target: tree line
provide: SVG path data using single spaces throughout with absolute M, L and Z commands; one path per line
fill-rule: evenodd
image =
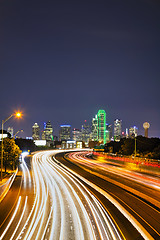
M 118 142 L 112 141 L 108 143 L 104 146 L 104 151 L 106 152 L 118 154 L 127 155 L 127 156 L 134 155 L 135 153 L 135 147 L 136 149 L 136 156 L 137 156 L 154 159 L 160 159 L 160 139 L 158 138 L 148 138 L 141 136 L 137 136 L 135 140 L 135 138 L 123 138 Z

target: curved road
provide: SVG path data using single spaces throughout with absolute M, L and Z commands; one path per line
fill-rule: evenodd
M 12 187 L 7 195 L 0 205 L 0 217 L 1 221 L 0 240 L 4 239 L 47 240 L 71 239 L 84 240 L 100 239 L 107 240 L 115 240 L 124 239 L 128 240 L 143 239 L 160 239 L 160 206 L 159 202 L 160 196 L 160 181 L 158 177 L 152 177 L 128 171 L 123 168 L 103 159 L 92 159 L 89 152 L 70 152 L 64 156 L 63 151 L 57 151 L 44 151 L 34 154 L 31 162 L 26 163 L 24 157 L 22 160 L 21 169 Z
M 106 198 L 105 200 L 101 195 L 99 198 L 106 207 L 107 205 L 106 199 L 108 199 L 111 203 L 115 205 L 118 210 L 126 217 L 143 238 L 148 239 L 160 239 L 160 178 L 153 175 L 149 175 L 127 170 L 120 163 L 111 160 L 107 160 L 102 157 L 95 159 L 91 157 L 91 152 L 77 152 L 67 154 L 65 158 L 59 156 L 59 160 L 66 166 L 71 169 L 72 169 L 87 180 L 87 184 L 94 188 Z M 117 219 L 118 223 L 125 235 L 127 239 L 139 239 L 136 233 L 135 234 L 128 225 L 129 232 L 132 232 L 133 236 L 128 236 L 128 233 L 126 231 L 126 225 Z M 119 214 L 115 210 L 111 212 L 112 216 Z

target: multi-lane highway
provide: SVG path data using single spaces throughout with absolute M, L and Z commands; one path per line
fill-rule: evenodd
M 65 159 L 59 156 L 59 160 L 65 165 L 76 172 L 82 177 L 86 179 L 87 184 L 96 190 L 95 194 L 108 209 L 117 222 L 117 223 L 126 237 L 126 239 L 130 238 L 135 239 L 140 239 L 136 232 L 131 229 L 130 226 L 126 227 L 127 225 L 118 219 L 117 220 L 115 215 L 119 215 L 119 211 L 123 214 L 140 234 L 143 238 L 148 239 L 160 239 L 160 178 L 156 175 L 154 177 L 154 171 L 152 176 L 127 170 L 124 165 L 117 162 L 111 160 L 107 160 L 102 157 L 95 159 L 90 156 L 90 152 L 84 152 L 78 153 L 69 153 Z M 117 209 L 112 212 L 112 206 L 110 209 L 106 199 L 108 199 Z M 132 234 L 132 236 L 128 235 L 127 230 Z M 98 192 L 102 194 L 98 195 Z M 102 195 L 105 197 L 103 199 Z
M 47 240 L 72 239 L 83 240 L 102 239 L 107 240 L 132 239 L 160 239 L 160 207 L 159 203 L 160 195 L 160 182 L 158 177 L 152 177 L 128 171 L 121 167 L 110 163 L 103 159 L 92 159 L 89 152 L 71 152 L 65 155 L 61 150 L 56 151 L 46 151 L 38 152 L 33 155 L 31 162 L 25 162 L 25 158 L 22 158 L 21 168 L 10 190 L 7 195 L 0 204 L 0 240 L 4 239 Z

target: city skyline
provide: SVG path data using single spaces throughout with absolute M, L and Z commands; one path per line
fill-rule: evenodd
M 71 128 L 71 130 L 78 129 L 81 131 L 82 128 L 84 123 L 88 124 L 91 128 L 92 124 L 92 119 L 94 119 L 94 116 L 92 116 L 89 121 L 85 119 L 79 126 L 80 127 L 74 126 L 66 121 L 62 121 L 63 123 L 66 122 L 65 124 L 60 123 L 58 126 L 56 119 L 54 122 L 49 120 L 53 126 L 53 135 L 58 136 L 59 138 L 59 133 L 61 125 L 69 125 Z M 122 119 L 121 118 L 122 124 L 121 133 L 126 133 L 126 130 L 128 130 L 131 128 L 132 128 L 136 127 L 138 131 L 138 135 L 146 136 L 145 135 L 145 131 L 143 125 L 145 121 L 142 124 L 142 126 L 137 125 L 133 123 L 132 125 L 127 126 L 122 123 L 126 122 Z M 20 120 L 17 124 L 15 121 L 12 121 L 12 125 L 11 123 L 7 123 L 5 126 L 5 130 L 7 131 L 9 127 L 10 128 L 14 128 L 13 129 L 14 134 L 18 128 L 16 127 L 19 126 L 23 126 L 23 122 L 22 118 L 20 123 Z M 38 122 L 39 131 L 39 135 L 42 139 L 41 134 L 42 136 L 45 129 L 46 121 L 43 122 L 38 120 L 31 125 L 37 124 Z M 32 126 L 30 126 L 28 133 L 30 133 L 30 135 L 23 131 L 19 133 L 20 137 L 24 138 L 33 136 L 32 135 Z M 113 122 L 108 122 L 106 116 L 106 125 L 111 125 L 112 133 L 112 137 L 114 137 L 114 122 L 117 118 L 114 119 Z M 151 137 L 159 137 L 157 136 L 151 136 L 150 130 L 149 128 L 149 132 L 148 136 Z M 13 127 L 14 125 L 15 127 L 15 128 Z M 19 129 L 18 133 L 20 131 Z M 106 115 L 107 117 L 107 112 Z
M 2 35 L 0 47 L 0 63 L 1 68 L 0 75 L 2 92 L 0 96 L 0 120 L 4 119 L 18 108 L 24 113 L 23 119 L 17 122 L 12 119 L 5 125 L 6 129 L 10 126 L 17 130 L 23 129 L 22 136 L 31 136 L 31 126 L 37 121 L 41 127 L 47 118 L 52 122 L 55 134 L 58 134 L 59 124 L 70 124 L 75 128 L 79 128 L 84 121 L 90 122 L 93 116 L 101 109 L 106 110 L 107 124 L 112 124 L 116 118 L 123 120 L 123 129 L 136 125 L 139 130 L 139 134 L 144 135 L 143 122 L 150 122 L 149 137 L 160 137 L 160 105 L 159 101 L 160 77 L 159 65 L 160 59 L 160 28 L 160 3 L 156 1 L 147 1 L 141 0 L 129 1 L 125 0 L 101 1 L 94 2 L 86 1 L 75 2 L 71 1 L 63 1 L 59 2 L 30 0 L 26 1 L 15 0 L 14 2 L 9 0 L 0 2 L 1 14 L 0 23 L 2 31 Z

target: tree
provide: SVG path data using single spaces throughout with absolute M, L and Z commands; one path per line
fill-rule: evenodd
M 30 139 L 26 139 L 18 138 L 15 140 L 15 142 L 19 147 L 22 151 L 26 151 L 30 150 L 30 152 L 32 152 L 36 150 L 36 147 L 34 141 Z
M 125 138 L 124 142 L 121 147 L 121 153 L 125 155 L 132 155 L 134 151 L 135 145 L 134 139 L 130 138 L 126 139 Z
M 19 148 L 15 143 L 14 139 L 6 138 L 4 138 L 3 143 L 3 164 L 5 168 L 5 173 L 7 169 L 8 168 L 12 168 L 14 170 L 18 164 L 19 158 L 19 156 L 21 152 Z

